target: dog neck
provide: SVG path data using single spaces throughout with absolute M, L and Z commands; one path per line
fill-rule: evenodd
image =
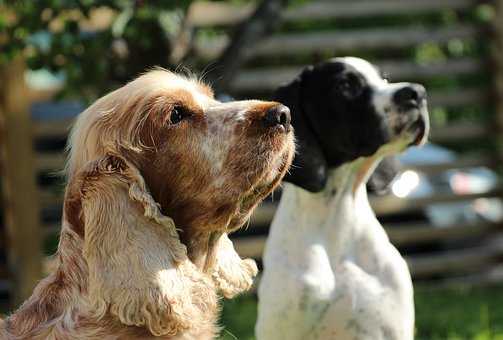
M 359 213 L 370 209 L 367 198 L 366 183 L 370 175 L 383 157 L 377 156 L 366 158 L 361 158 L 344 164 L 331 171 L 325 189 L 318 193 L 311 193 L 299 187 L 286 183 L 278 211 L 278 215 L 285 216 L 291 216 L 295 218 L 294 226 L 288 223 L 289 227 L 302 229 L 306 229 L 305 232 L 311 232 L 313 227 L 334 229 L 351 228 L 351 225 L 347 225 L 333 226 L 333 222 L 339 220 L 339 216 L 334 216 L 334 212 L 338 212 L 342 209 L 358 210 Z M 282 223 L 280 225 L 287 225 Z
M 355 255 L 352 247 L 361 237 L 368 238 L 377 233 L 384 234 L 383 230 L 376 218 L 368 202 L 366 187 L 366 182 L 369 176 L 378 164 L 381 157 L 360 158 L 352 162 L 346 163 L 331 171 L 325 189 L 318 193 L 312 193 L 291 184 L 286 183 L 278 209 L 271 226 L 267 248 L 272 249 L 267 256 L 277 257 L 286 252 L 293 256 L 285 261 L 311 267 L 310 258 L 307 254 L 311 244 L 322 244 L 330 259 L 336 260 Z
M 330 249 L 333 257 L 337 257 L 352 252 L 351 244 L 363 238 L 371 240 L 375 238 L 388 238 L 370 206 L 367 195 L 366 182 L 381 160 L 388 155 L 398 154 L 410 144 L 410 139 L 407 135 L 390 143 L 384 145 L 373 155 L 369 157 L 361 157 L 353 161 L 345 163 L 331 170 L 327 183 L 323 191 L 316 193 L 312 193 L 291 184 L 286 184 L 279 207 L 272 223 L 269 240 L 280 246 L 297 245 L 312 241 L 322 242 Z

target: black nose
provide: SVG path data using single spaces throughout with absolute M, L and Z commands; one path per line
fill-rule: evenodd
M 270 127 L 279 126 L 283 126 L 287 132 L 290 130 L 291 116 L 289 108 L 281 104 L 278 104 L 268 109 L 268 110 L 263 118 L 264 122 L 265 122 L 266 126 Z
M 403 109 L 407 109 L 418 108 L 419 106 L 426 97 L 426 92 L 425 88 L 421 85 L 417 84 L 410 84 L 398 90 L 397 90 L 393 96 L 393 99 L 396 105 Z

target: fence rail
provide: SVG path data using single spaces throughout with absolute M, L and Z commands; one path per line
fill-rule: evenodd
M 470 8 L 477 2 L 473 0 L 424 0 L 420 1 L 406 0 L 365 0 L 363 1 L 319 1 L 308 3 L 304 5 L 292 8 L 286 10 L 282 16 L 282 20 L 286 22 L 292 22 L 304 20 L 319 20 L 391 15 L 404 14 L 408 15 L 441 10 L 447 8 L 454 10 L 465 10 Z M 204 1 L 196 3 L 191 10 L 190 15 L 190 20 L 193 25 L 198 27 L 213 26 L 225 26 L 237 24 L 251 14 L 255 7 L 252 5 L 234 5 L 226 3 L 219 3 Z
M 419 64 L 409 61 L 405 62 L 401 61 L 381 61 L 376 63 L 380 70 L 386 75 L 392 76 L 392 81 L 412 80 L 411 79 L 419 80 L 423 78 L 435 77 L 456 76 L 475 73 L 483 70 L 482 62 L 471 58 L 453 60 L 428 64 Z M 237 75 L 232 83 L 232 88 L 236 91 L 240 92 L 255 91 L 272 91 L 281 84 L 292 80 L 299 74 L 303 67 L 301 66 L 292 66 L 290 67 L 275 67 L 246 70 Z
M 491 268 L 501 262 L 503 255 L 503 242 L 499 240 L 487 243 L 481 246 L 432 253 L 425 255 L 405 256 L 406 261 L 414 278 L 429 277 L 433 275 L 439 274 L 443 275 L 451 273 L 465 273 L 477 271 L 481 268 Z M 266 237 L 262 236 L 254 236 L 240 239 L 234 239 L 235 248 L 242 256 L 251 258 L 260 259 L 265 247 Z
M 338 32 L 294 33 L 276 35 L 266 39 L 249 51 L 251 57 L 259 57 L 301 54 L 326 51 L 347 51 L 361 49 L 391 48 L 395 49 L 404 48 L 429 42 L 440 43 L 445 43 L 453 39 L 459 39 L 476 38 L 481 28 L 469 24 L 456 27 L 443 28 L 439 29 L 419 27 L 401 28 L 380 28 L 353 30 Z M 198 56 L 205 59 L 213 59 L 219 56 L 227 45 L 229 40 L 227 36 L 200 39 L 196 42 L 195 49 Z

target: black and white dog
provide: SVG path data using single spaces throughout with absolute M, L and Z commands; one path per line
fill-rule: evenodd
M 272 224 L 264 255 L 264 271 L 259 290 L 259 309 L 256 335 L 259 340 L 298 339 L 365 339 L 407 340 L 413 338 L 414 326 L 413 290 L 409 271 L 405 261 L 391 243 L 369 205 L 365 183 L 383 157 L 396 154 L 413 145 L 425 143 L 429 128 L 425 89 L 421 85 L 409 83 L 388 83 L 371 64 L 361 59 L 349 57 L 333 59 L 319 65 L 307 68 L 292 82 L 278 89 L 274 99 L 290 107 L 299 147 L 291 172 L 284 187 L 282 198 Z

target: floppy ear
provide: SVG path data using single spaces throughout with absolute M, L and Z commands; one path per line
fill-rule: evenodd
M 203 276 L 187 258 L 185 246 L 180 242 L 173 220 L 161 214 L 159 208 L 147 190 L 142 177 L 136 167 L 121 157 L 114 155 L 110 155 L 90 163 L 78 176 L 82 206 L 82 214 L 84 222 L 84 249 L 83 254 L 89 269 L 89 299 L 94 312 L 99 319 L 109 313 L 125 325 L 145 327 L 155 336 L 174 335 L 199 322 L 216 308 L 217 304 L 212 282 Z
M 367 183 L 367 188 L 369 192 L 381 195 L 388 193 L 390 186 L 400 171 L 401 167 L 397 157 L 393 156 L 389 156 L 382 159 L 382 160 L 372 174 L 369 179 Z
M 257 265 L 253 259 L 241 259 L 235 250 L 232 242 L 229 238 L 227 233 L 223 233 L 218 240 L 215 246 L 212 273 L 212 277 L 217 287 L 226 298 L 231 298 L 238 294 L 246 291 L 251 288 L 255 276 L 257 275 L 258 271 Z
M 274 95 L 275 100 L 289 107 L 290 110 L 297 143 L 296 154 L 289 172 L 283 180 L 290 182 L 311 192 L 318 192 L 324 189 L 327 179 L 327 163 L 320 146 L 312 130 L 303 108 L 302 101 L 302 90 L 301 92 L 302 79 L 312 69 L 308 67 L 292 82 L 277 89 Z

